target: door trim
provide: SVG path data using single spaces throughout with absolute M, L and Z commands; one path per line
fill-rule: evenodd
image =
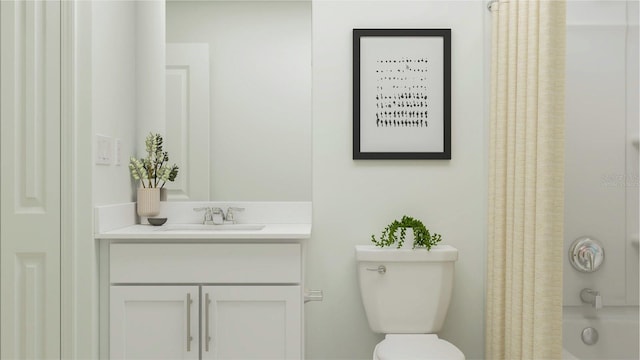
M 91 163 L 92 147 L 91 62 L 91 52 L 92 6 L 90 1 L 73 0 L 67 1 L 61 0 L 61 7 L 61 193 L 61 317 L 60 322 L 61 344 L 61 358 L 98 358 L 98 306 L 97 251 L 93 237 L 92 167 Z
M 61 246 L 60 250 L 61 264 L 61 342 L 60 346 L 61 352 L 61 358 L 74 358 L 73 315 L 74 304 L 73 299 L 73 274 L 74 268 L 73 247 L 75 241 L 73 228 L 74 220 L 72 215 L 74 208 L 73 204 L 74 166 L 74 140 L 73 133 L 75 119 L 74 112 L 75 100 L 73 95 L 74 87 L 74 27 L 75 3 L 62 1 L 61 6 L 61 151 Z

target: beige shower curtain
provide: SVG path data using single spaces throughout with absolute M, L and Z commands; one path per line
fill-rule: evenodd
M 489 192 L 489 217 L 486 328 L 486 359 L 560 359 L 562 351 L 562 306 L 564 127 L 565 0 L 508 0 L 496 2 L 491 6 L 492 18 L 491 110 Z

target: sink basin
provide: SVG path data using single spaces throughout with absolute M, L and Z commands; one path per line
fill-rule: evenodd
M 262 230 L 266 225 L 260 224 L 229 224 L 215 225 L 193 224 L 170 224 L 157 229 L 160 231 L 239 231 Z

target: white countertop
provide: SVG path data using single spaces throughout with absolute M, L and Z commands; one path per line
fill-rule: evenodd
M 309 239 L 311 234 L 311 224 L 265 224 L 265 228 L 258 230 L 167 230 L 169 225 L 177 225 L 175 224 L 166 224 L 161 226 L 143 225 L 133 225 L 113 230 L 95 234 L 95 239 L 129 239 L 134 240 L 145 239 L 149 240 L 158 239 L 171 239 L 176 240 L 199 239 L 305 239 Z

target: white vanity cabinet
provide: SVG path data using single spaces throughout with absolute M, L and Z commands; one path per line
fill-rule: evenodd
M 149 243 L 115 243 L 109 245 L 109 358 L 117 359 L 302 359 L 302 312 L 303 296 L 301 288 L 301 245 L 297 243 Z
M 208 286 L 202 288 L 201 314 L 203 318 L 202 347 L 202 359 L 301 359 L 301 303 L 299 286 Z
M 110 358 L 115 359 L 199 359 L 199 316 L 198 312 L 199 290 L 197 286 L 112 286 L 110 290 Z

